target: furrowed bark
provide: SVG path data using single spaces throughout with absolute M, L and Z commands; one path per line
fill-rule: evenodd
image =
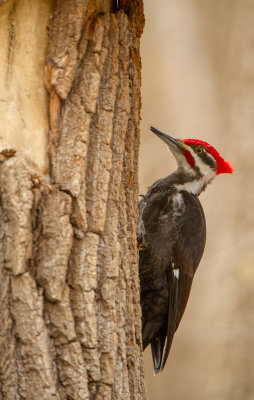
M 141 318 L 136 240 L 138 180 L 137 172 L 139 137 L 140 103 L 140 72 L 139 39 L 143 25 L 142 1 L 121 2 L 121 10 L 114 10 L 110 1 L 64 1 L 56 1 L 54 11 L 49 15 L 49 40 L 45 71 L 45 83 L 48 93 L 50 175 L 46 184 L 37 168 L 20 151 L 15 152 L 15 143 L 9 148 L 4 148 L 0 155 L 0 236 L 0 293 L 1 297 L 0 316 L 0 399 L 93 399 L 145 399 L 141 345 Z M 14 21 L 20 4 L 13 2 L 12 17 Z

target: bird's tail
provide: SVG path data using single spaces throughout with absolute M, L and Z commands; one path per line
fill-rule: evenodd
M 168 278 L 169 286 L 169 292 L 168 315 L 168 319 L 167 323 L 162 328 L 153 338 L 151 342 L 152 354 L 154 367 L 154 371 L 155 375 L 162 371 L 166 363 L 168 356 L 172 343 L 175 332 L 177 328 L 178 300 L 178 293 L 179 275 L 175 273 L 174 269 L 169 269 L 169 280 Z

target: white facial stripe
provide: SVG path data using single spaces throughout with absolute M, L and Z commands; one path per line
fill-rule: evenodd
M 190 182 L 187 182 L 183 184 L 176 185 L 176 188 L 180 191 L 184 190 L 189 192 L 195 195 L 199 195 L 206 184 L 208 183 L 206 177 L 204 176 L 201 178 L 197 179 Z M 212 180 L 211 178 L 210 180 Z
M 191 147 L 186 145 L 186 147 L 191 154 L 195 161 L 195 166 L 199 168 L 201 177 L 194 180 L 181 184 L 174 186 L 179 190 L 185 190 L 196 195 L 199 195 L 205 186 L 216 176 L 216 172 L 206 163 L 199 157 Z M 172 147 L 168 145 L 168 149 L 174 156 L 177 162 L 178 169 L 187 172 L 190 178 L 197 175 L 197 171 L 193 168 L 190 165 L 186 159 L 185 155 Z M 207 156 L 213 159 L 213 157 L 207 152 Z
M 203 159 L 199 157 L 192 148 L 190 150 L 192 155 L 195 160 L 195 165 L 199 166 L 200 168 L 202 173 L 203 167 L 203 166 L 208 167 L 210 170 L 211 168 L 202 160 Z M 214 160 L 213 156 L 208 152 L 205 149 L 204 151 L 206 152 L 206 156 L 210 158 L 212 160 Z M 200 166 L 201 164 L 202 166 L 201 168 Z
M 207 184 L 212 181 L 216 175 L 216 171 L 215 171 L 206 163 L 191 149 L 190 150 L 192 155 L 195 160 L 195 164 L 199 169 L 202 176 L 198 179 L 182 184 L 176 185 L 177 190 L 185 190 L 196 195 L 198 195 Z M 213 157 L 208 153 L 207 152 L 207 156 L 213 159 Z M 192 170 L 195 175 L 194 169 L 190 168 L 188 169 L 192 169 Z
M 186 159 L 186 158 L 183 153 L 179 152 L 179 151 L 174 149 L 174 148 L 167 145 L 168 151 L 172 154 L 173 154 L 176 160 L 177 164 L 180 168 L 193 175 L 195 174 L 195 172 L 192 167 L 191 167 Z

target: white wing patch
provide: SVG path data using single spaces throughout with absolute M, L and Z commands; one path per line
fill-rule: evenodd
M 179 280 L 180 272 L 180 268 L 176 267 L 174 263 L 173 261 L 171 265 L 174 276 L 175 277 Z
M 175 277 L 179 280 L 179 276 L 180 274 L 179 273 L 180 269 L 178 268 L 173 268 L 173 273 Z

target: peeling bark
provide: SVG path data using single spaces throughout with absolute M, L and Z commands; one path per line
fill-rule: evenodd
M 0 399 L 126 399 L 145 399 L 141 345 L 141 318 L 136 241 L 138 178 L 137 173 L 140 109 L 140 72 L 139 39 L 144 21 L 141 1 L 120 2 L 122 10 L 114 10 L 110 1 L 64 0 L 56 2 L 49 26 L 49 42 L 45 72 L 45 82 L 49 95 L 49 149 L 50 171 L 49 184 L 44 182 L 34 165 L 36 158 L 29 160 L 20 152 L 5 148 L 0 157 L 0 326 Z

